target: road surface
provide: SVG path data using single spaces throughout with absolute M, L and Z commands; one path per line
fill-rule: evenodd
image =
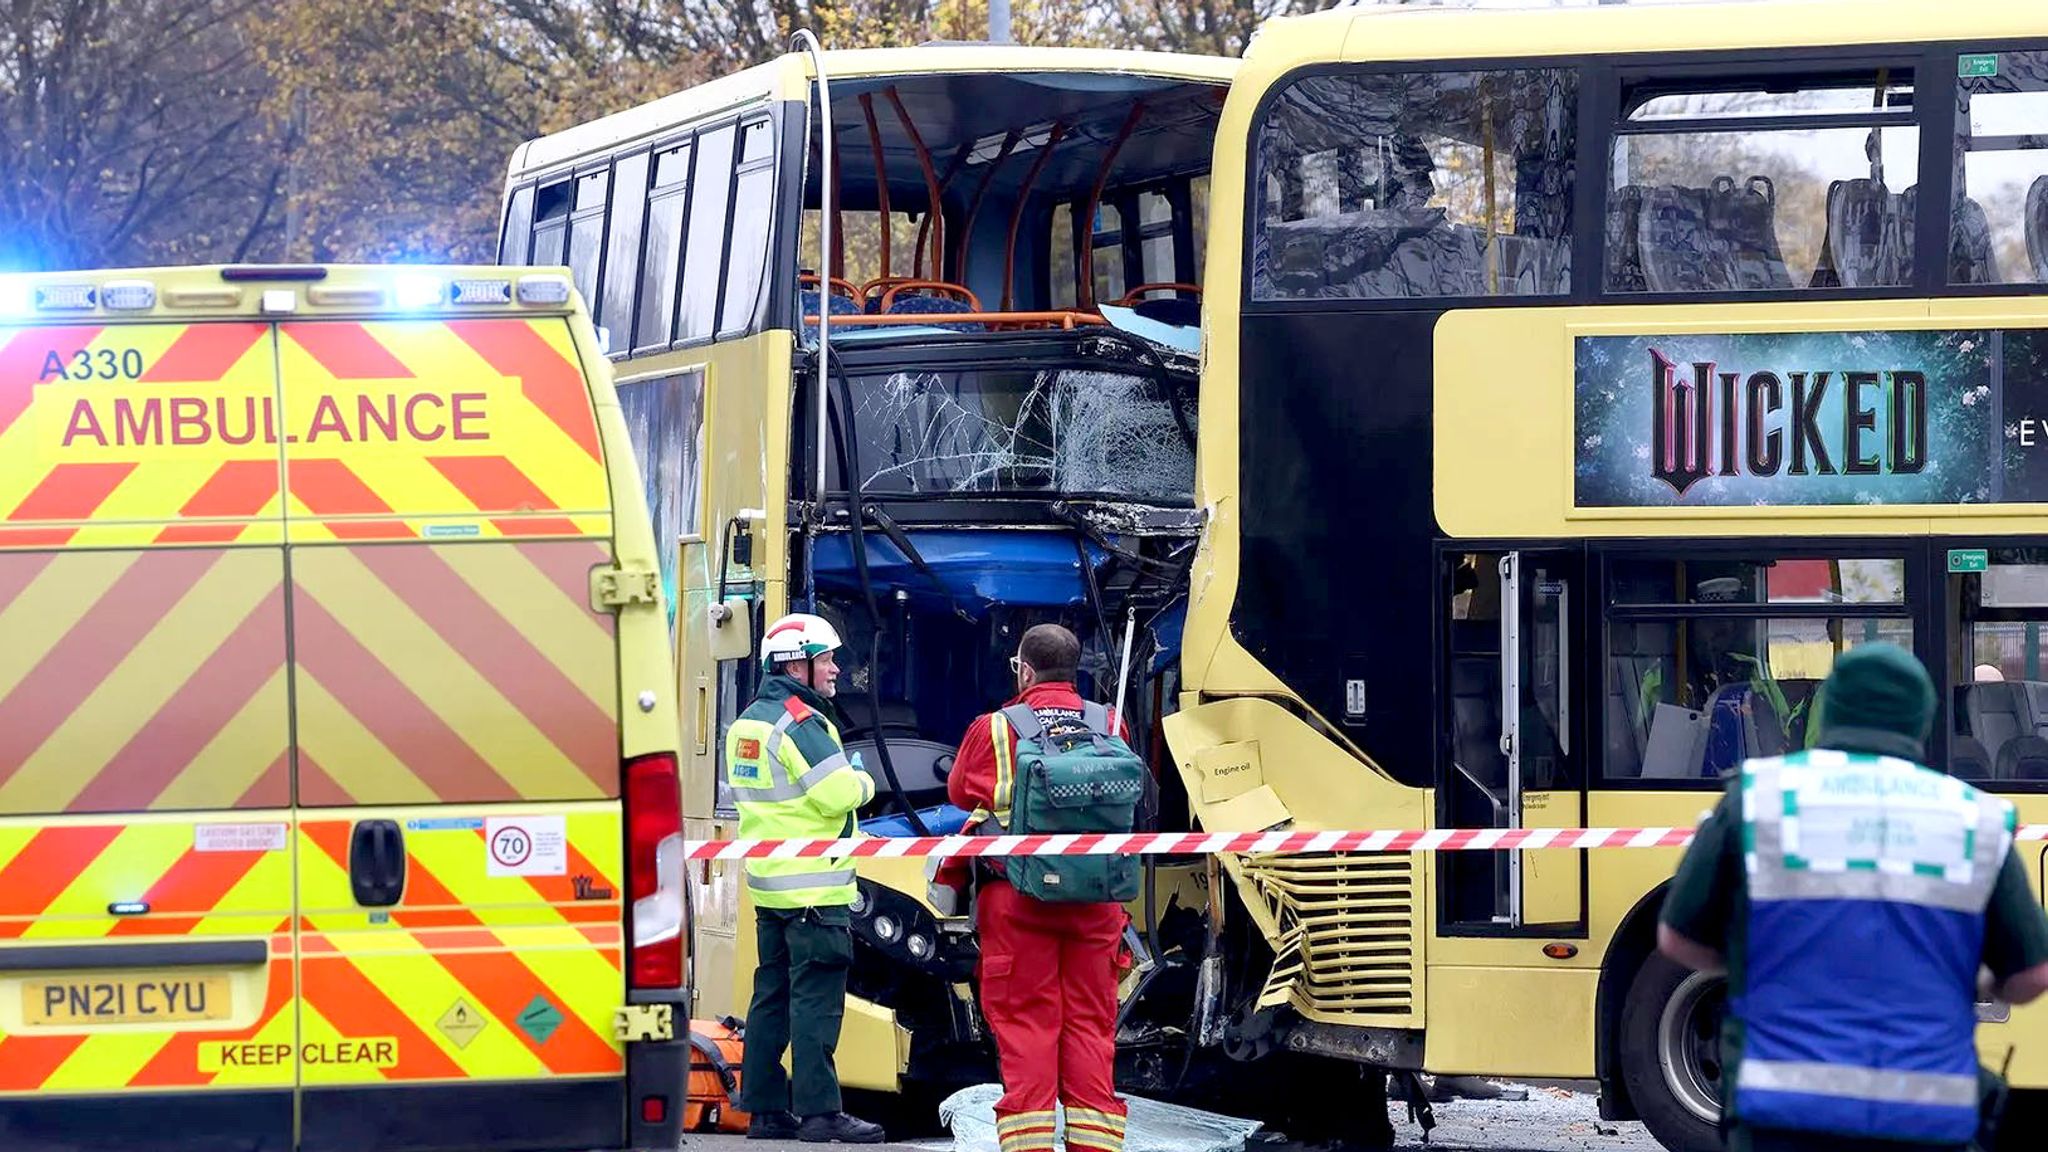
M 1435 1104 L 1437 1126 L 1425 1146 L 1419 1128 L 1406 1120 L 1406 1106 L 1397 1102 L 1391 1106 L 1400 1152 L 1661 1152 L 1639 1123 L 1611 1123 L 1598 1119 L 1594 1097 L 1557 1088 L 1529 1087 L 1526 1101 L 1456 1100 Z M 819 1146 L 794 1143 L 747 1141 L 737 1136 L 692 1136 L 686 1140 L 690 1152 L 813 1152 Z M 952 1152 L 952 1140 L 942 1135 L 883 1146 L 890 1152 Z M 1288 1143 L 1255 1135 L 1245 1152 L 1324 1152 L 1332 1147 Z

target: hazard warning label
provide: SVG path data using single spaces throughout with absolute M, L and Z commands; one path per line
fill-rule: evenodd
M 567 845 L 564 816 L 492 817 L 486 821 L 485 841 L 488 858 L 487 874 L 494 877 L 513 876 L 567 875 Z
M 436 1022 L 436 1027 L 459 1049 L 465 1048 L 487 1024 L 485 1018 L 463 998 L 458 998 Z

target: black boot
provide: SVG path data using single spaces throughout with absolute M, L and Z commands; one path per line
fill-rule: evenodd
M 750 1117 L 746 1138 L 752 1140 L 789 1140 L 797 1137 L 800 1126 L 797 1117 L 789 1111 L 755 1112 Z
M 885 1141 L 885 1133 L 880 1125 L 864 1121 L 843 1112 L 804 1117 L 797 1136 L 802 1142 L 816 1143 L 876 1144 Z

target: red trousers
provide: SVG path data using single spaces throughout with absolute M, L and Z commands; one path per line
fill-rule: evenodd
M 1126 1109 L 1113 1092 L 1119 946 L 1127 914 L 1117 904 L 1049 904 L 1021 895 L 1006 882 L 984 884 L 977 897 L 983 1013 L 996 1037 L 1004 1092 L 995 1109 L 1002 1152 L 1043 1152 L 1053 1148 L 1057 1103 L 1066 1107 L 1066 1147 L 1072 1152 L 1122 1152 Z

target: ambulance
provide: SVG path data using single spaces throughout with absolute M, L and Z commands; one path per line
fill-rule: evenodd
M 675 1149 L 687 1068 L 685 919 L 673 658 L 645 492 L 599 339 L 565 271 L 541 268 L 226 267 L 0 276 L 0 1149 L 278 1150 Z

